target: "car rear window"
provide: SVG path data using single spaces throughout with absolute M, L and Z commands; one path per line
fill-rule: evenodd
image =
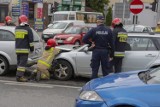
M 0 30 L 0 41 L 14 41 L 15 39 L 14 34 L 8 31 L 4 30 Z

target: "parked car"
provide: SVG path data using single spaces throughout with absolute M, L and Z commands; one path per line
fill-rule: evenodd
M 160 34 L 140 33 L 128 33 L 128 47 L 126 47 L 125 56 L 123 60 L 122 69 L 122 71 L 127 71 L 144 69 L 153 68 L 157 66 L 160 66 Z M 73 76 L 81 76 L 90 77 L 91 75 L 91 70 L 90 63 L 91 59 L 92 51 L 87 51 L 88 49 L 88 45 L 79 46 L 71 45 L 63 45 L 56 47 L 63 50 L 66 52 L 61 53 L 57 58 L 59 65 L 56 67 L 54 72 L 53 72 L 56 79 L 63 80 L 67 80 L 71 78 Z M 101 72 L 99 72 L 99 75 L 101 75 Z
M 56 34 L 60 34 L 61 33 L 69 27 L 75 25 L 85 25 L 84 21 L 69 20 L 64 20 L 62 21 L 57 21 L 52 23 L 54 24 L 50 24 L 47 29 L 45 29 L 42 33 L 42 38 L 45 42 L 46 41 L 51 38 L 53 38 Z
M 17 61 L 15 50 L 15 27 L 7 26 L 0 26 L 0 75 L 4 75 L 5 74 L 10 70 L 16 69 Z M 43 43 L 41 39 L 37 33 L 32 29 L 34 37 L 34 52 L 30 54 L 29 55 L 28 63 L 31 63 L 37 61 L 37 59 L 41 57 L 43 50 Z
M 125 28 L 127 32 L 149 32 L 153 32 L 152 28 L 148 26 L 140 25 L 135 25 L 135 31 L 134 30 L 134 25 L 124 25 L 124 30 Z
M 83 36 L 88 32 L 89 28 L 88 27 L 80 26 L 72 26 L 68 28 L 61 34 L 59 34 L 55 35 L 54 39 L 56 40 L 59 45 L 69 44 L 82 45 L 83 44 L 82 41 Z
M 112 74 L 102 78 L 95 79 L 90 81 L 81 89 L 79 97 L 76 100 L 75 107 L 159 107 L 160 105 L 159 97 L 160 95 L 160 68 L 154 68 L 156 69 L 140 71 L 125 72 L 117 74 Z

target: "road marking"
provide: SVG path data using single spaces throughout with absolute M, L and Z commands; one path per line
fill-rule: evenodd
M 12 85 L 25 86 L 39 87 L 44 88 L 52 88 L 56 87 L 63 88 L 71 88 L 80 90 L 82 88 L 80 87 L 73 86 L 61 85 L 53 85 L 49 84 L 35 83 L 31 83 L 27 82 L 21 83 L 23 82 L 10 81 L 4 80 L 0 80 L 0 82 L 8 85 Z
M 143 5 L 130 5 L 130 9 L 143 9 Z

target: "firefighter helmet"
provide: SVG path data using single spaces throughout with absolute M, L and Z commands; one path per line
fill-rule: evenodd
M 47 46 L 52 47 L 58 46 L 57 45 L 57 44 L 55 40 L 56 39 L 49 39 L 47 42 Z
M 116 18 L 114 19 L 113 19 L 112 23 L 112 27 L 116 27 L 114 26 L 117 25 L 122 24 L 122 23 L 121 19 L 117 18 Z
M 5 19 L 6 22 L 12 21 L 12 18 L 10 16 L 6 16 Z
M 27 23 L 28 21 L 28 19 L 26 15 L 23 15 L 19 16 L 19 24 L 23 23 Z

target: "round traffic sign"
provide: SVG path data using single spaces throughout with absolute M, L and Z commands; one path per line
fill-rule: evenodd
M 130 10 L 133 14 L 137 14 L 141 12 L 143 10 L 144 6 L 143 2 L 140 0 L 133 0 L 130 4 Z

